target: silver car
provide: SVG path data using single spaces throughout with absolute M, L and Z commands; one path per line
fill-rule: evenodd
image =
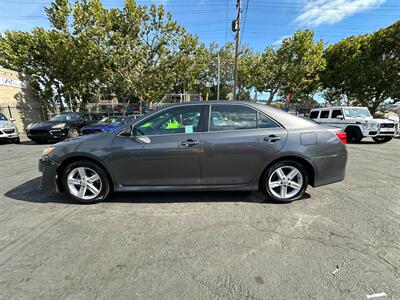
M 214 190 L 259 190 L 272 200 L 279 202 L 290 202 L 303 196 L 309 184 L 315 187 L 344 180 L 347 157 L 346 144 L 346 134 L 335 129 L 328 128 L 265 105 L 244 102 L 222 101 L 209 101 L 180 104 L 162 108 L 136 120 L 124 129 L 117 132 L 107 132 L 96 135 L 83 136 L 58 143 L 44 150 L 40 159 L 39 168 L 43 174 L 41 184 L 42 189 L 55 189 L 68 195 L 75 200 L 86 203 L 98 202 L 107 198 L 110 192 Z
M 20 143 L 19 133 L 17 128 L 13 122 L 14 120 L 12 119 L 8 120 L 4 114 L 0 113 L 0 142 L 3 141 L 13 142 L 16 143 Z

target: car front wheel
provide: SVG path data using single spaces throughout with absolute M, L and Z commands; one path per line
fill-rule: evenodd
M 63 181 L 64 189 L 71 197 L 80 202 L 85 204 L 96 203 L 106 199 L 110 192 L 110 183 L 104 170 L 95 163 L 88 161 L 79 161 L 72 163 L 66 167 L 63 173 Z
M 392 141 L 392 137 L 384 137 L 380 136 L 382 137 L 373 137 L 372 139 L 377 143 L 385 143 L 390 141 L 391 139 Z
M 261 190 L 268 198 L 276 202 L 286 203 L 291 202 L 302 197 L 306 190 L 309 181 L 307 172 L 303 165 L 294 161 L 282 161 L 274 164 L 270 167 L 268 169 L 263 176 L 261 182 Z
M 79 136 L 79 130 L 76 128 L 72 128 L 70 129 L 69 129 L 68 133 L 68 137 L 70 138 L 74 138 Z

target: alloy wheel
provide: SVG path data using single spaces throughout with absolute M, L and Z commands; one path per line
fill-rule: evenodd
M 74 138 L 79 136 L 79 131 L 76 129 L 70 129 L 69 134 L 68 134 L 70 138 Z
M 100 193 L 102 189 L 102 182 L 100 176 L 93 169 L 86 167 L 79 167 L 72 169 L 69 173 L 67 177 L 67 183 L 70 193 L 74 196 L 84 200 L 91 200 L 97 197 Z
M 268 180 L 268 187 L 271 193 L 276 197 L 280 199 L 288 199 L 298 194 L 301 190 L 303 186 L 303 176 L 301 172 L 296 167 L 292 166 L 281 166 L 276 169 L 271 175 Z

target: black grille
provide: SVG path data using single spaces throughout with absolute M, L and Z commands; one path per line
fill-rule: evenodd
M 33 136 L 34 135 L 49 135 L 49 132 L 46 130 L 30 130 L 28 131 L 29 135 Z
M 15 132 L 15 129 L 3 129 L 3 132 L 7 134 L 10 134 Z
M 84 129 L 86 130 L 82 130 L 82 133 L 83 135 L 94 134 L 102 132 L 102 130 L 96 129 Z
M 383 128 L 394 128 L 394 124 L 388 123 L 384 123 L 386 124 L 380 124 L 380 127 Z

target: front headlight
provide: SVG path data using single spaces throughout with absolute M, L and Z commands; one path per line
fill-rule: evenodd
M 365 123 L 362 125 L 364 129 L 370 129 L 368 130 L 376 129 L 377 127 L 377 123 Z
M 42 157 L 47 156 L 52 153 L 55 149 L 55 147 L 49 147 L 47 148 L 46 148 L 43 150 L 41 155 Z
M 56 129 L 61 128 L 65 128 L 63 127 L 67 124 L 63 123 L 58 124 L 51 127 L 53 128 L 58 128 Z

